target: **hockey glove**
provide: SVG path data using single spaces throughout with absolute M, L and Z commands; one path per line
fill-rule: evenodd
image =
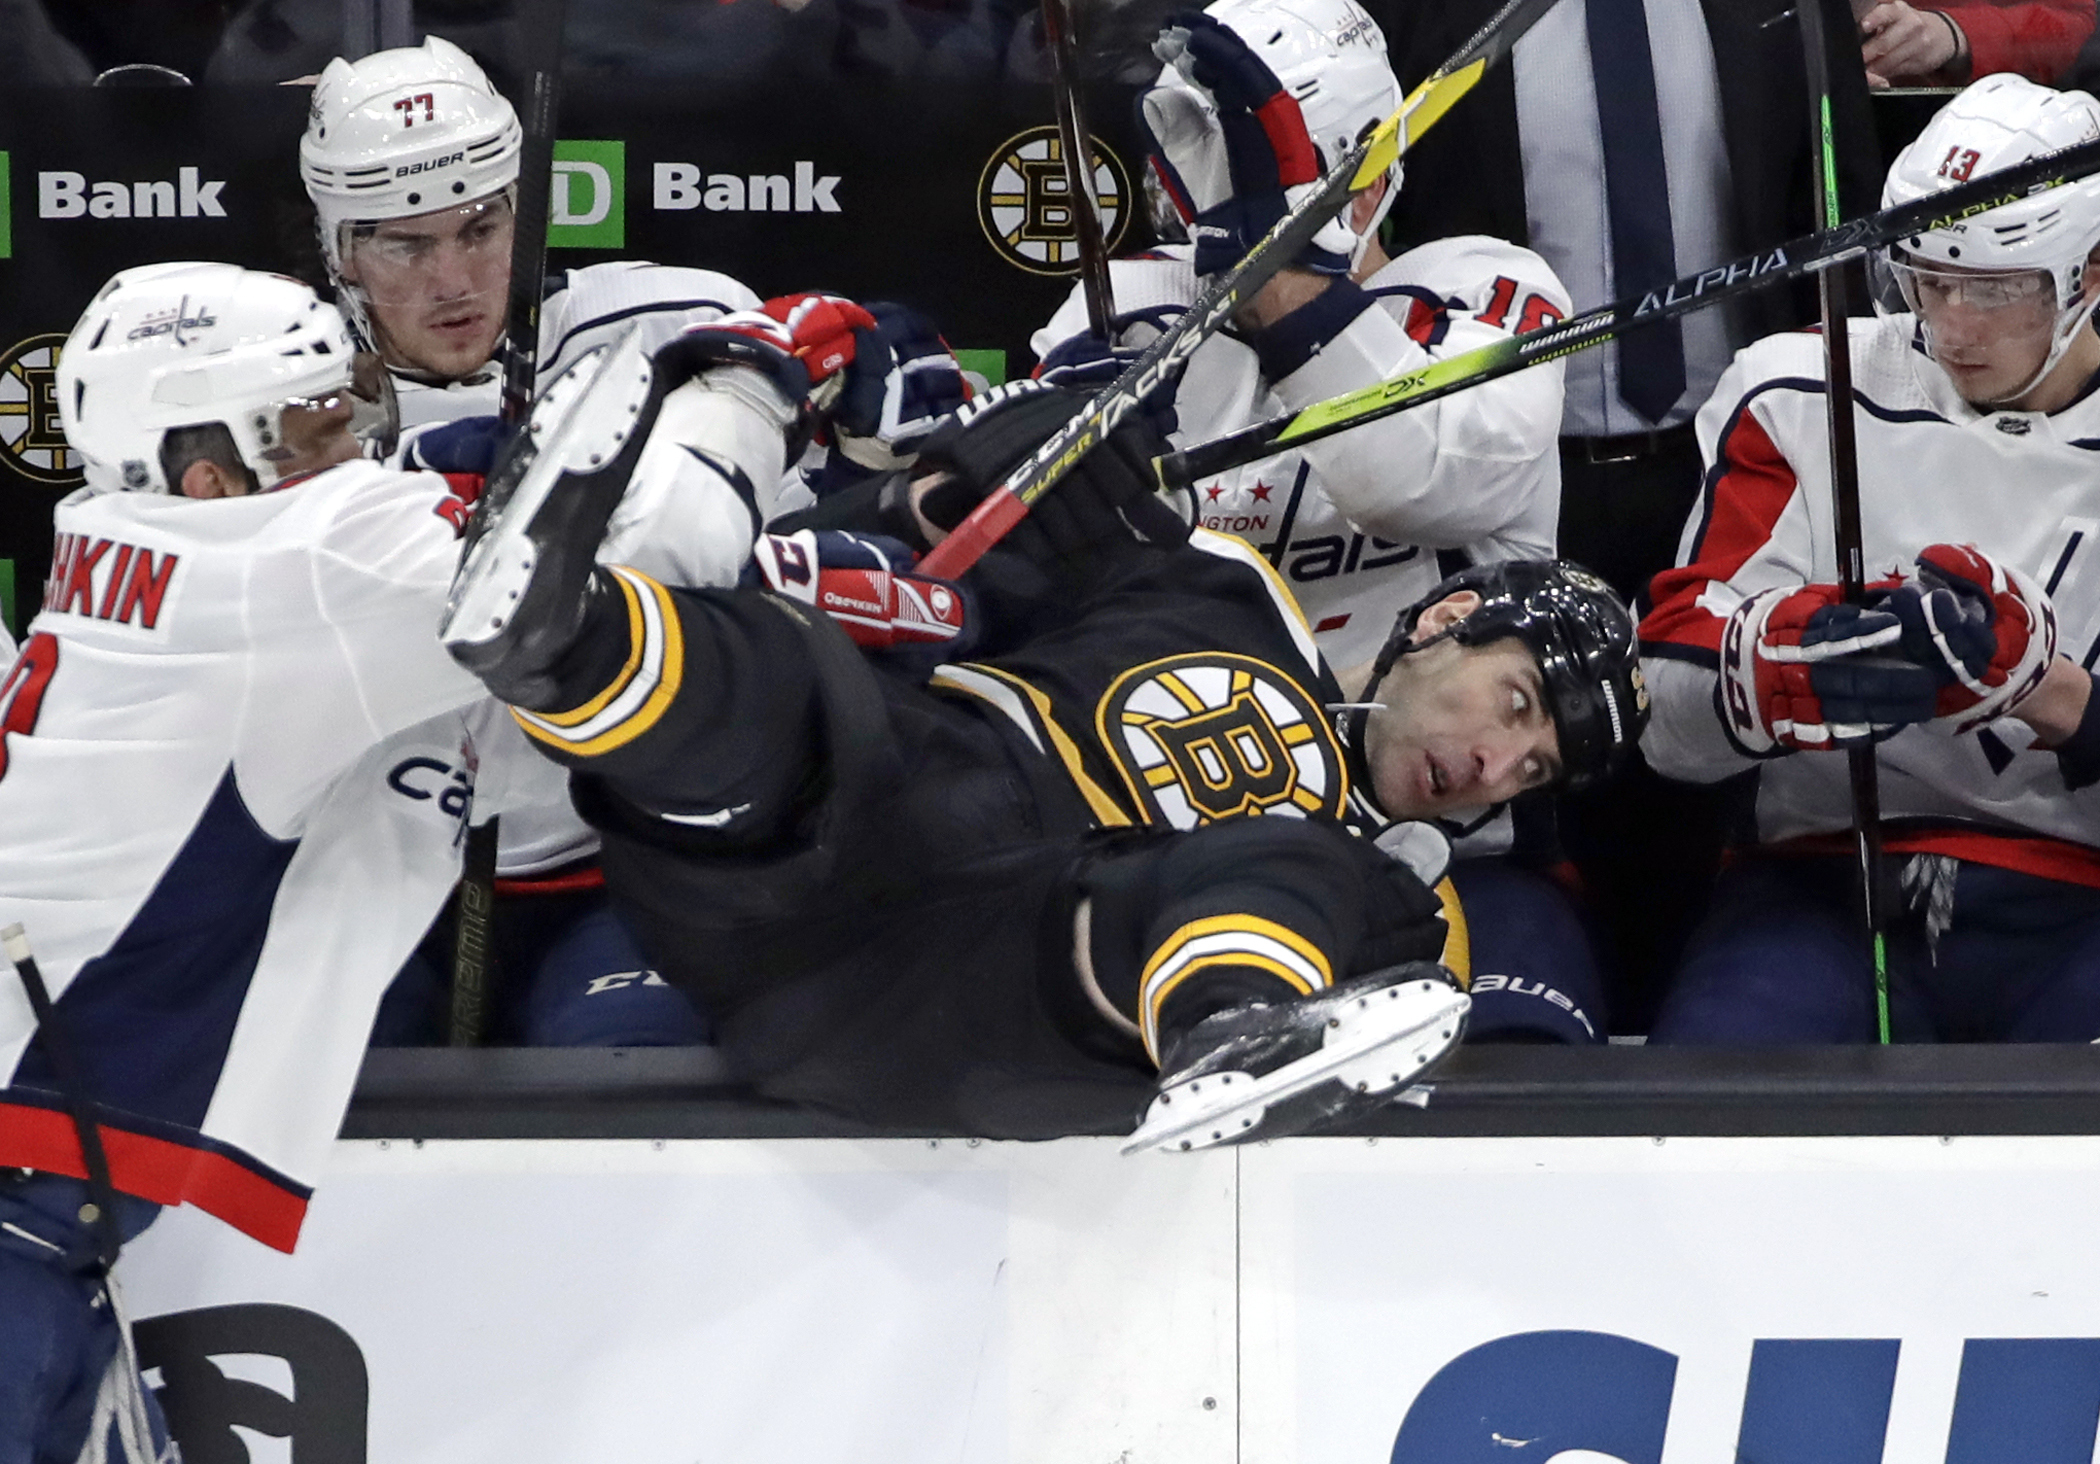
M 1034 379 L 1055 386 L 1093 391 L 1115 382 L 1157 337 L 1173 327 L 1186 311 L 1185 305 L 1168 303 L 1137 309 L 1115 315 L 1108 340 L 1084 331 L 1060 341 L 1045 354 L 1032 374 Z M 1160 430 L 1173 431 L 1172 423 L 1166 423 Z
M 883 537 L 806 529 L 795 533 L 759 535 L 745 579 L 828 614 L 862 649 L 891 655 L 915 670 L 930 671 L 933 666 L 965 655 L 971 640 L 966 598 L 958 585 L 908 573 L 914 557 L 904 544 Z
M 1903 655 L 1931 672 L 1938 688 L 1934 722 L 1936 729 L 1959 735 L 2011 714 L 2040 685 L 2056 652 L 2056 622 L 2047 594 L 2024 572 L 1986 556 L 1972 545 L 1931 545 L 1916 558 L 1916 577 L 1894 590 L 1886 604 L 1901 622 Z
M 1186 541 L 1190 524 L 1160 495 L 1152 461 L 1168 449 L 1157 428 L 1139 411 L 1079 460 L 1039 501 L 1007 536 L 1005 544 L 1039 563 L 1077 563 L 1105 544 L 1135 540 L 1168 547 Z M 919 498 L 919 511 L 937 528 L 950 531 L 1016 467 L 1088 404 L 1086 395 L 1024 380 L 1010 383 L 971 402 L 925 439 L 920 451 L 920 470 L 940 470 L 946 475 Z
M 1202 12 L 1175 12 L 1154 44 L 1154 53 L 1189 83 L 1157 85 L 1140 98 L 1140 124 L 1149 138 L 1155 169 L 1195 243 L 1195 268 L 1199 274 L 1215 274 L 1236 264 L 1321 179 L 1325 167 L 1296 101 L 1265 62 L 1229 26 Z M 1338 218 L 1325 223 L 1296 264 L 1322 273 L 1345 274 L 1357 239 Z
M 1718 698 L 1724 727 L 1742 751 L 1761 758 L 1783 751 L 1840 748 L 1880 741 L 1905 726 L 1931 719 L 1938 687 L 1932 672 L 1896 654 L 1903 629 L 1896 615 L 1883 607 L 1846 605 L 1839 586 L 1825 584 L 1767 590 L 1744 601 L 1730 616 L 1723 630 Z M 1893 584 L 1871 587 L 1886 593 Z
M 693 363 L 749 365 L 768 375 L 790 400 L 819 412 L 828 409 L 847 386 L 846 369 L 855 362 L 862 340 L 869 340 L 886 364 L 887 347 L 879 343 L 878 322 L 866 309 L 842 297 L 807 293 L 774 297 L 756 310 L 735 312 L 690 328 L 663 349 Z
M 404 439 L 401 464 L 405 471 L 423 470 L 485 478 L 505 443 L 515 432 L 495 416 L 478 416 L 429 425 Z
M 877 324 L 875 331 L 857 333 L 854 359 L 845 367 L 841 390 L 830 410 L 831 446 L 851 463 L 872 470 L 895 471 L 912 463 L 919 440 L 941 420 L 964 405 L 970 391 L 957 360 L 929 318 L 904 305 L 876 301 L 866 308 Z

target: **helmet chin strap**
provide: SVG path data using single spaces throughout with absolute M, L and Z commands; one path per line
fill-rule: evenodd
M 1377 241 L 1380 228 L 1395 202 L 1401 181 L 1402 163 L 1396 161 L 1384 176 L 1386 186 L 1367 223 L 1361 230 L 1352 229 L 1356 241 L 1351 250 L 1348 261 L 1348 272 L 1350 279 L 1356 277 L 1372 245 Z M 1354 209 L 1354 195 L 1343 218 L 1346 226 L 1346 213 Z

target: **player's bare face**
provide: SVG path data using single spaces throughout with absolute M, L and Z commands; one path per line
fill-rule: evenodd
M 1372 714 L 1366 736 L 1374 792 L 1381 806 L 1395 818 L 1423 818 L 1493 805 L 1556 781 L 1561 771 L 1557 732 L 1545 700 L 1536 659 L 1520 640 L 1506 639 L 1471 648 L 1446 640 L 1401 657 L 1377 690 L 1385 709 Z
M 1931 354 L 1965 400 L 1976 405 L 2008 404 L 2028 390 L 2048 357 L 2058 312 L 2054 284 L 2049 274 L 2039 270 L 1991 271 L 1918 266 L 1900 273 L 1906 297 L 1925 325 Z
M 364 289 L 379 348 L 389 365 L 454 378 L 471 374 L 489 362 L 503 333 L 515 220 L 507 194 L 496 194 L 450 209 L 382 222 L 354 232 L 344 257 L 344 278 Z

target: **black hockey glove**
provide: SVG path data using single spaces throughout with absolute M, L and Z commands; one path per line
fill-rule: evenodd
M 1156 426 L 1139 412 L 1083 457 L 1065 477 L 1053 485 L 1005 539 L 1006 546 L 1040 563 L 1076 566 L 1102 547 L 1134 540 L 1167 548 L 1187 541 L 1189 522 L 1159 494 L 1152 462 L 1169 448 Z M 1018 380 L 971 402 L 925 439 L 920 448 L 918 473 L 941 472 L 946 476 L 918 499 L 921 514 L 942 531 L 953 529 L 1022 462 L 1088 404 L 1086 394 Z

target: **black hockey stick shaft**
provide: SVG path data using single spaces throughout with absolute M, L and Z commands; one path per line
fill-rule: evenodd
M 1091 332 L 1100 339 L 1110 339 L 1115 315 L 1107 245 L 1094 178 L 1093 150 L 1079 87 L 1075 13 L 1076 0 L 1040 0 L 1065 173 L 1079 261 L 1079 271 Z
M 938 577 L 957 578 L 1018 521 L 1030 507 L 1127 416 L 1178 379 L 1189 357 L 1255 295 L 1263 283 L 1293 260 L 1354 193 L 1384 174 L 1401 153 L 1471 90 L 1488 68 L 1501 60 L 1556 0 L 1507 0 L 1478 32 L 1406 97 L 1399 108 L 1358 145 L 1231 269 L 1213 281 L 1173 326 L 1156 338 L 1130 367 L 1022 464 L 922 561 L 921 572 Z
M 83 1168 L 96 1211 L 92 1221 L 97 1241 L 99 1259 L 105 1272 L 115 1264 L 122 1244 L 115 1189 L 106 1152 L 78 1058 L 52 1000 L 21 924 L 15 923 L 0 931 L 0 947 L 14 966 L 30 1002 L 55 1081 L 72 1122 L 81 1151 Z
M 507 426 L 522 423 L 530 406 L 537 364 L 539 316 L 545 287 L 548 222 L 550 218 L 555 134 L 560 104 L 565 0 L 538 0 L 523 7 L 522 16 L 531 68 L 523 126 L 506 323 L 506 357 L 500 417 Z
M 1436 361 L 1388 380 L 1251 426 L 1157 460 L 1163 486 L 1180 486 L 1454 394 L 1488 381 L 1601 343 L 1640 326 L 1681 316 L 1741 295 L 1845 264 L 1895 240 L 1934 229 L 2100 171 L 2100 140 L 2056 151 L 1927 196 L 1680 279 L 1663 289 L 1605 304 L 1543 328 Z
M 523 127 L 506 318 L 506 352 L 500 416 L 505 426 L 521 427 L 529 411 L 537 367 L 540 310 L 545 287 L 548 226 L 551 214 L 555 132 L 559 112 L 565 0 L 539 0 L 522 11 L 531 70 Z M 450 1046 L 478 1046 L 486 1035 L 494 967 L 492 916 L 500 839 L 499 821 L 492 818 L 469 830 L 462 852 L 462 868 L 456 896 L 448 1027 Z
M 1826 402 L 1835 534 L 1840 586 L 1847 604 L 1865 604 L 1866 583 L 1849 332 L 1849 292 L 1844 265 L 1825 266 L 1817 277 L 1826 366 Z M 1874 983 L 1878 1038 L 1883 1045 L 1890 1041 L 1886 927 L 1879 874 L 1882 860 L 1877 758 L 1871 741 L 1847 750 L 1856 850 L 1860 867 L 1862 916 L 1868 936 Z M 1820 0 L 1796 0 L 1811 107 L 1811 152 L 1820 212 L 1827 231 L 1841 226 L 1827 31 Z

